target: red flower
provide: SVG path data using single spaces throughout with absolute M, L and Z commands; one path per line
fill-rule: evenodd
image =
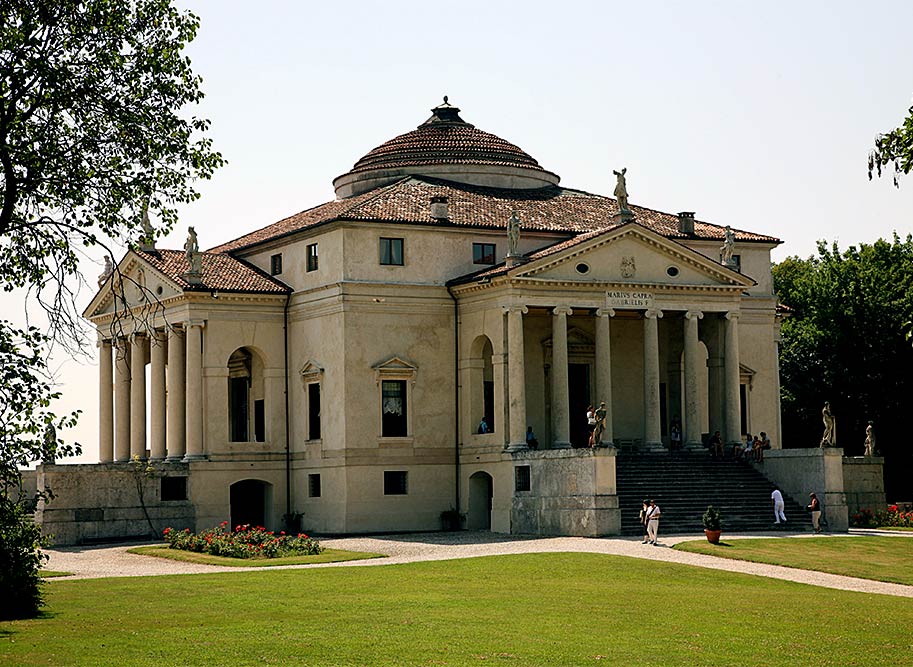
M 165 528 L 163 532 L 164 535 L 168 535 L 172 530 L 169 526 L 168 528 Z

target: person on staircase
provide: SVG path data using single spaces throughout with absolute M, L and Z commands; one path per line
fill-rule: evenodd
M 775 519 L 774 525 L 786 524 L 787 520 L 785 516 L 785 503 L 779 487 L 775 486 L 771 494 L 771 499 L 773 507 Z
M 724 459 L 724 449 L 720 431 L 716 430 L 708 442 L 712 449 L 712 454 L 714 458 Z

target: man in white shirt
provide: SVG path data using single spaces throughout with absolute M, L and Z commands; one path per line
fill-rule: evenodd
M 647 528 L 649 543 L 657 547 L 657 537 L 659 521 L 661 514 L 660 509 L 654 500 L 650 500 L 650 506 L 647 512 Z
M 775 519 L 775 525 L 779 525 L 781 522 L 786 523 L 787 521 L 784 510 L 785 506 L 784 500 L 781 492 L 778 487 L 774 487 L 771 497 Z

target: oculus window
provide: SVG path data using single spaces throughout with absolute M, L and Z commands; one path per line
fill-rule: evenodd
M 400 238 L 387 238 L 381 237 L 379 249 L 380 251 L 380 265 L 391 265 L 400 266 L 404 265 L 404 239 Z

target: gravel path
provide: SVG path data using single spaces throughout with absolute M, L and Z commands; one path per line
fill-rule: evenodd
M 332 567 L 357 567 L 511 554 L 558 552 L 602 553 L 670 562 L 755 575 L 836 589 L 908 597 L 913 597 L 913 586 L 888 583 L 793 568 L 734 560 L 680 551 L 668 548 L 679 542 L 695 539 L 695 535 L 661 537 L 659 547 L 643 545 L 639 538 L 522 537 L 481 532 L 461 532 L 342 538 L 321 540 L 324 546 L 341 549 L 386 554 L 387 558 L 324 564 L 284 566 L 269 569 L 286 569 Z M 68 547 L 47 550 L 51 558 L 46 568 L 74 573 L 54 580 L 95 578 L 119 576 L 144 576 L 225 572 L 257 572 L 268 568 L 235 568 L 188 563 L 126 553 L 135 544 L 127 545 L 84 547 Z M 807 534 L 785 535 L 779 532 L 727 536 L 727 540 L 762 537 L 777 538 L 811 536 Z M 855 535 L 832 535 L 830 539 L 854 539 Z M 901 540 L 912 535 L 895 535 Z

